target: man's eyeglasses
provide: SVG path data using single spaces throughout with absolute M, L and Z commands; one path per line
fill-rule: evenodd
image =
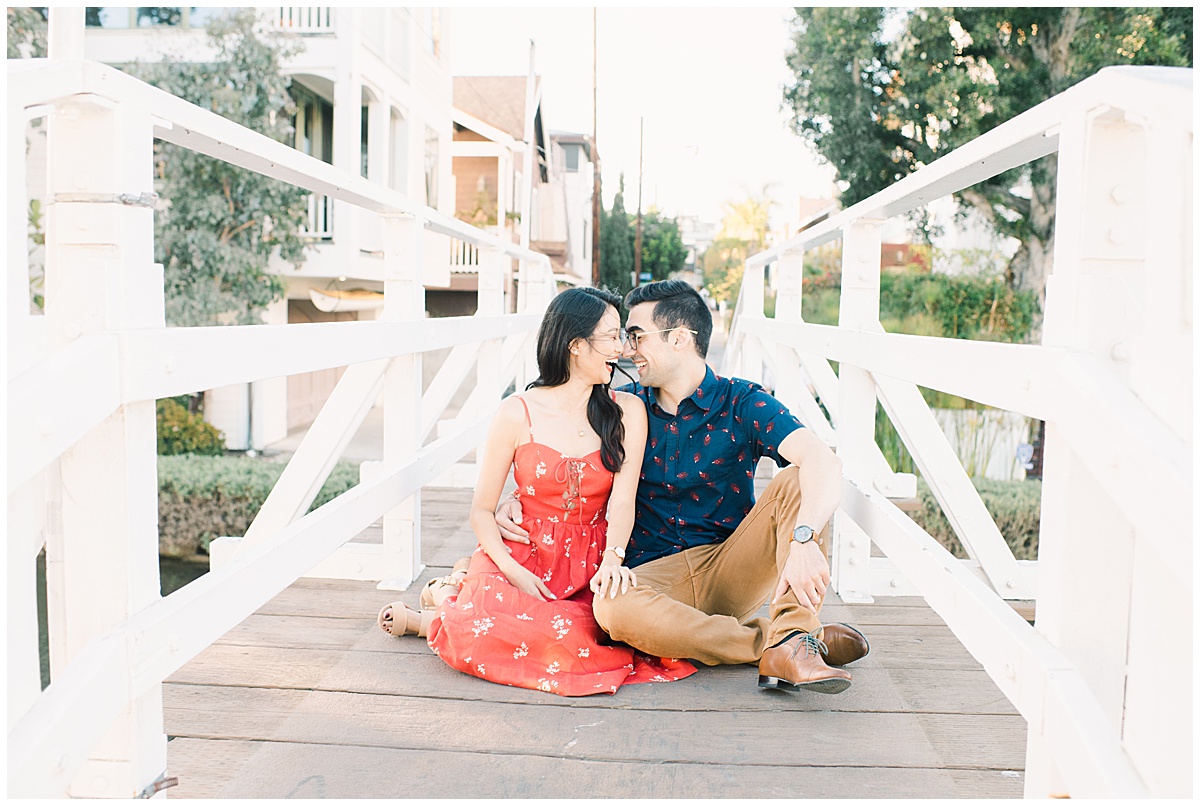
M 639 346 L 639 340 L 648 335 L 669 332 L 682 329 L 697 336 L 697 331 L 679 326 L 653 331 L 642 331 L 622 332 L 623 337 L 622 341 L 629 343 L 632 348 L 636 351 Z

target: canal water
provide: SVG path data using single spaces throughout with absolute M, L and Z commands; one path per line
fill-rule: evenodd
M 190 559 L 183 559 L 160 556 L 160 584 L 162 596 L 166 596 L 203 575 L 209 570 L 208 557 L 200 556 Z M 49 685 L 49 661 L 46 593 L 45 576 L 45 555 L 44 551 L 37 557 L 37 584 L 40 654 L 42 685 L 43 689 Z

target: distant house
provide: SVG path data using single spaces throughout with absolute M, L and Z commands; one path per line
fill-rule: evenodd
M 590 138 L 581 134 L 549 131 L 545 124 L 540 80 L 519 76 L 455 76 L 454 83 L 452 162 L 456 185 L 456 216 L 547 255 L 561 280 L 572 284 L 590 281 L 591 272 L 593 153 Z M 451 291 L 459 294 L 458 307 L 471 307 L 475 300 L 464 293 L 476 289 L 473 264 L 466 261 L 452 268 Z M 526 174 L 526 150 L 532 155 L 531 170 Z M 532 109 L 527 111 L 527 99 L 532 97 Z M 527 197 L 529 213 L 524 212 Z
M 450 151 L 452 135 L 452 85 L 446 48 L 449 16 L 436 8 L 361 7 L 275 7 L 259 9 L 265 27 L 301 36 L 305 49 L 284 65 L 297 106 L 294 147 L 342 169 L 403 192 L 449 215 L 456 210 Z M 382 304 L 380 296 L 360 292 L 351 303 L 328 293 L 354 289 L 381 291 L 382 222 L 377 215 L 314 193 L 310 200 L 307 234 L 314 246 L 300 270 L 280 261 L 269 268 L 287 279 L 286 297 L 265 311 L 265 324 L 375 319 Z M 341 368 L 207 391 L 205 416 L 224 432 L 230 449 L 260 449 L 313 420 L 342 373 Z M 213 16 L 228 9 L 192 7 L 167 8 L 105 7 L 87 9 L 86 58 L 117 65 L 170 53 L 177 58 L 210 59 L 203 27 Z M 427 235 L 425 284 L 430 293 L 450 286 L 452 258 L 463 246 L 438 235 Z

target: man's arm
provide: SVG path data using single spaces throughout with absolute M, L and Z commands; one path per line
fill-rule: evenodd
M 801 497 L 796 523 L 790 525 L 790 530 L 800 525 L 807 525 L 817 532 L 822 530 L 840 503 L 842 486 L 842 462 L 809 428 L 799 428 L 788 435 L 778 447 L 779 455 L 797 468 Z M 830 580 L 829 565 L 821 548 L 815 539 L 803 544 L 793 542 L 772 600 L 776 600 L 790 588 L 795 592 L 801 605 L 815 612 L 823 597 Z

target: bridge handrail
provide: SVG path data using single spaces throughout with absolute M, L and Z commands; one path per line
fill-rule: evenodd
M 1190 701 L 1190 659 L 1171 636 L 1191 627 L 1158 625 L 1167 611 L 1191 623 L 1191 312 L 1177 300 L 1191 298 L 1190 171 L 1191 69 L 1121 67 L 1105 69 L 846 210 L 747 260 L 723 371 L 759 381 L 764 365 L 774 372 L 780 398 L 838 448 L 848 480 L 835 523 L 833 586 L 848 601 L 915 593 L 923 595 L 1029 722 L 1026 795 L 1190 794 L 1191 722 L 1158 702 Z M 879 317 L 882 222 L 1053 152 L 1059 161 L 1054 270 L 1048 281 L 1043 344 L 1003 344 L 884 333 Z M 1047 421 L 1039 561 L 1017 563 L 919 392 L 917 384 Z M 884 497 L 908 485 L 888 467 L 873 436 L 876 402 L 881 403 L 973 561 L 958 561 Z M 801 311 L 804 251 L 840 238 L 843 242 L 841 308 L 837 327 L 805 323 Z M 1037 627 L 1026 624 L 999 600 L 1036 598 Z M 763 288 L 768 267 L 778 288 L 774 320 L 762 316 Z M 831 360 L 840 365 L 836 388 L 808 389 L 800 376 L 832 377 Z M 1182 668 L 1167 686 L 1157 678 L 1164 664 Z M 887 556 L 871 557 L 872 540 Z
M 226 120 L 102 64 L 36 60 L 9 63 L 9 210 L 25 206 L 24 126 L 32 118 L 50 118 L 51 193 L 66 174 L 74 183 L 71 196 L 52 196 L 46 236 L 47 308 L 43 318 L 25 311 L 24 219 L 10 215 L 9 281 L 10 355 L 21 358 L 9 380 L 9 488 L 11 560 L 9 625 L 9 795 L 135 795 L 150 782 L 144 771 L 166 766 L 160 687 L 163 679 L 318 563 L 336 563 L 344 542 L 387 513 L 384 544 L 350 559 L 385 565 L 384 579 L 401 588 L 420 572 L 419 491 L 482 442 L 493 401 L 532 368 L 532 337 L 555 284 L 549 259 Z M 156 137 L 379 214 L 384 218 L 384 311 L 378 322 L 165 328 L 161 268 L 147 268 L 152 249 L 149 207 L 95 203 L 121 193 L 140 199 L 149 191 L 151 142 Z M 138 513 L 155 509 L 154 399 L 181 393 L 344 365 L 351 365 L 260 513 L 256 538 L 200 580 L 163 599 L 157 593 L 157 531 Z M 426 229 L 478 248 L 479 306 L 476 316 L 425 320 L 421 251 Z M 384 466 L 348 493 L 306 515 L 305 488 L 319 489 L 350 434 L 384 388 Z M 72 522 L 60 514 L 50 539 L 23 540 L 33 523 L 25 502 L 45 471 L 64 476 L 91 470 L 98 490 L 111 483 L 116 493 L 72 502 Z M 44 543 L 57 557 L 51 585 L 52 683 L 43 693 L 38 682 L 36 601 L 31 586 L 33 557 Z M 474 359 L 478 359 L 478 386 L 456 419 L 429 445 L 425 440 Z M 452 347 L 453 362 L 422 402 L 421 353 Z M 61 167 L 104 147 L 105 138 L 117 150 L 107 175 Z M 503 312 L 505 260 L 519 263 L 518 314 Z M 124 744 L 88 760 L 123 711 Z M 87 294 L 88 268 L 106 284 Z M 89 514 L 92 530 L 77 520 L 80 511 Z M 89 248 L 96 242 L 112 246 L 102 253 Z

